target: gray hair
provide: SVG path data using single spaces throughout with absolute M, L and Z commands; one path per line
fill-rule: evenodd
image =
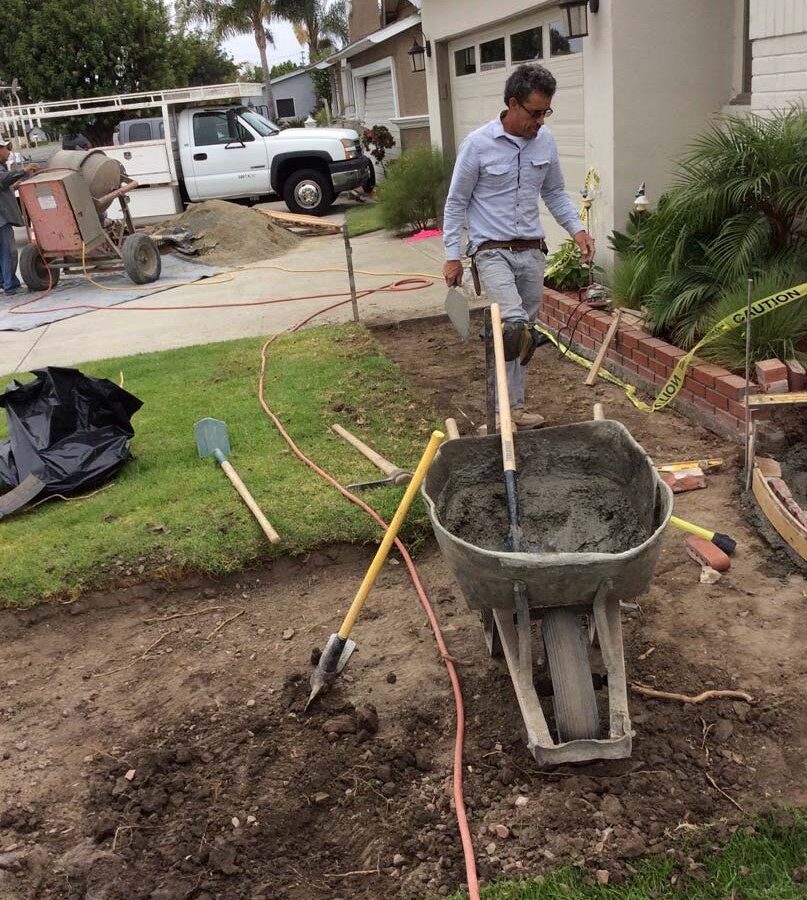
M 509 77 L 505 85 L 504 94 L 505 105 L 509 105 L 509 98 L 515 98 L 517 102 L 522 103 L 534 92 L 540 93 L 550 98 L 554 95 L 557 85 L 555 77 L 543 66 L 536 64 L 525 64 L 518 67 Z

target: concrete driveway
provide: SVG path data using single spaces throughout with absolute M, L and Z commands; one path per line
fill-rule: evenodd
M 71 365 L 91 360 L 281 332 L 313 312 L 341 299 L 335 295 L 348 290 L 347 275 L 340 271 L 319 272 L 315 269 L 345 269 L 345 255 L 342 235 L 304 238 L 297 247 L 282 256 L 234 271 L 230 282 L 214 285 L 195 283 L 126 304 L 85 314 L 22 333 L 0 331 L 0 375 L 50 365 Z M 379 286 L 412 274 L 436 275 L 433 285 L 418 291 L 376 294 L 359 301 L 361 320 L 372 324 L 442 313 L 446 288 L 439 277 L 443 249 L 439 238 L 408 244 L 381 231 L 352 239 L 354 269 L 397 274 L 356 275 L 357 289 Z M 232 304 L 314 294 L 329 295 L 322 299 L 238 308 Z M 349 304 L 315 319 L 315 324 L 350 321 L 353 315 Z M 128 306 L 171 307 L 168 311 L 125 311 Z M 215 303 L 216 309 L 179 310 L 179 306 Z M 345 202 L 338 204 L 329 217 L 336 220 L 344 214 Z M 273 267 L 300 270 L 296 275 Z

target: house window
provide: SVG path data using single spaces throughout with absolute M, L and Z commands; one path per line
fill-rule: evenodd
M 289 99 L 276 99 L 277 113 L 279 118 L 295 118 L 295 109 L 294 98 Z
M 560 19 L 550 24 L 550 53 L 552 57 L 557 56 L 568 55 L 582 51 L 582 38 L 569 38 L 566 23 Z
M 472 46 L 455 52 L 455 71 L 457 76 L 472 74 L 476 72 L 475 47 Z
M 505 39 L 502 37 L 480 44 L 480 71 L 486 71 L 505 67 Z
M 536 27 L 513 34 L 510 38 L 511 60 L 513 64 L 529 62 L 543 58 L 543 31 L 541 27 Z

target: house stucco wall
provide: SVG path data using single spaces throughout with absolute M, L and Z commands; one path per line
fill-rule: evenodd
M 752 106 L 756 111 L 772 108 L 786 108 L 793 103 L 807 103 L 807 0 L 751 0 L 750 11 L 749 36 L 752 42 Z
M 295 117 L 305 119 L 316 107 L 316 98 L 310 74 L 306 71 L 291 77 L 272 82 L 275 100 L 288 99 L 293 99 L 295 106 Z
M 398 94 L 399 116 L 423 115 L 427 113 L 426 72 L 412 73 L 408 53 L 415 35 L 419 36 L 419 27 L 415 26 L 384 42 L 351 57 L 349 61 L 352 70 L 360 69 L 369 64 L 391 56 L 395 67 L 395 76 Z

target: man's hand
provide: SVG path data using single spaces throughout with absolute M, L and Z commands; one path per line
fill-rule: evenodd
M 446 283 L 449 287 L 454 286 L 460 286 L 462 283 L 463 271 L 463 267 L 460 260 L 447 260 L 443 266 L 443 274 Z
M 581 230 L 576 233 L 573 238 L 581 252 L 581 262 L 586 265 L 593 260 L 595 249 L 595 241 L 586 230 Z
M 38 173 L 40 169 L 38 165 L 32 164 L 27 164 L 23 166 L 23 171 L 28 175 L 33 175 Z

